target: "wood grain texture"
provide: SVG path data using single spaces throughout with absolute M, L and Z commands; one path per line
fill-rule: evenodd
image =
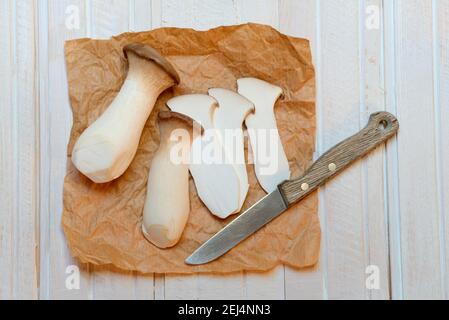
M 226 298 L 309 299 L 334 298 L 381 299 L 392 298 L 449 298 L 449 247 L 446 243 L 449 231 L 448 192 L 449 172 L 445 164 L 449 161 L 449 57 L 448 42 L 449 0 L 263 0 L 225 0 L 221 1 L 181 0 L 5 0 L 0 2 L 0 238 L 0 298 L 82 299 L 117 298 L 157 299 L 172 298 Z M 250 21 L 269 24 L 288 34 L 311 39 L 314 62 L 317 72 L 317 156 L 336 143 L 359 130 L 373 111 L 385 110 L 397 115 L 402 127 L 399 136 L 393 139 L 320 190 L 320 214 L 323 236 L 320 265 L 308 270 L 296 271 L 282 266 L 266 274 L 243 273 L 229 276 L 191 276 L 183 277 L 158 275 L 146 277 L 118 272 L 114 269 L 80 266 L 80 290 L 68 290 L 65 284 L 67 267 L 78 264 L 70 257 L 60 225 L 62 202 L 62 184 L 65 173 L 66 146 L 72 119 L 68 101 L 63 51 L 64 40 L 89 36 L 107 38 L 114 34 L 130 30 L 138 31 L 163 26 L 191 27 L 203 30 L 220 25 L 242 23 Z M 380 290 L 367 290 L 365 268 L 372 263 L 380 268 Z M 365 28 L 368 6 L 380 6 L 381 28 Z
M 378 289 L 367 290 L 368 299 L 390 299 L 390 291 L 389 249 L 388 236 L 388 201 L 386 184 L 387 180 L 386 153 L 386 147 L 390 144 L 391 138 L 386 144 L 382 144 L 378 149 L 368 155 L 362 165 L 363 210 L 364 214 L 367 265 L 377 267 L 380 276 Z M 368 121 L 369 115 L 374 112 L 386 110 L 385 103 L 385 82 L 383 58 L 384 21 L 383 0 L 365 0 L 360 3 L 361 11 L 361 22 L 360 31 L 361 43 L 359 49 L 361 53 L 361 81 L 364 85 L 361 91 L 360 121 L 362 125 Z
M 36 152 L 37 133 L 38 127 L 37 119 L 38 107 L 36 101 L 38 95 L 36 77 L 36 26 L 36 3 L 25 0 L 13 1 L 15 8 L 16 19 L 15 30 L 16 34 L 15 59 L 16 68 L 15 73 L 16 94 L 14 107 L 16 112 L 16 153 L 17 159 L 16 194 L 17 211 L 12 215 L 15 220 L 15 233 L 14 237 L 15 247 L 15 262 L 12 267 L 16 276 L 15 280 L 18 286 L 16 297 L 25 296 L 32 298 L 37 298 L 37 266 L 38 232 L 37 228 L 38 212 L 37 208 L 38 200 L 38 192 L 37 188 L 38 180 L 38 158 Z
M 438 161 L 437 168 L 439 180 L 439 207 L 441 211 L 440 228 L 440 241 L 442 245 L 442 268 L 444 275 L 443 281 L 444 289 L 444 299 L 449 299 L 449 245 L 447 242 L 449 238 L 449 168 L 445 164 L 449 163 L 449 0 L 443 0 L 434 2 L 434 12 L 433 16 L 434 30 L 434 64 L 434 75 L 436 111 L 436 121 L 437 153 Z
M 0 34 L 0 54 L 1 62 L 0 85 L 1 89 L 0 108 L 1 113 L 0 128 L 1 133 L 0 152 L 0 186 L 1 190 L 0 211 L 0 267 L 2 272 L 0 286 L 0 298 L 5 299 L 36 299 L 38 295 L 38 216 L 38 158 L 37 154 L 38 106 L 36 99 L 38 95 L 36 73 L 36 1 L 2 1 L 0 12 L 1 27 Z
M 403 299 L 402 274 L 402 264 L 400 230 L 399 179 L 398 143 L 397 139 L 392 138 L 387 144 L 386 157 L 386 206 L 388 221 L 389 263 L 390 279 L 390 298 L 395 299 Z M 384 37 L 383 41 L 384 45 L 383 53 L 385 92 L 384 97 L 386 110 L 393 114 L 397 115 L 397 101 L 396 93 L 397 89 L 396 76 L 396 71 L 395 18 L 395 5 L 393 0 L 384 0 L 383 5 Z
M 64 56 L 64 41 L 69 39 L 82 37 L 86 36 L 87 30 L 85 1 L 80 0 L 76 1 L 67 0 L 59 1 L 39 1 L 39 56 L 40 90 L 40 146 L 41 172 L 40 191 L 41 195 L 40 208 L 40 222 L 41 226 L 40 251 L 41 270 L 40 275 L 40 299 L 86 299 L 91 297 L 90 284 L 90 278 L 88 266 L 78 266 L 76 261 L 70 255 L 61 226 L 63 181 L 66 169 L 66 151 L 72 120 L 71 112 L 68 100 L 68 92 Z M 80 272 L 80 289 L 69 290 L 66 286 L 66 281 L 71 271 L 71 266 L 78 267 Z
M 435 116 L 433 78 L 433 48 L 432 1 L 401 0 L 395 1 L 396 67 L 397 99 L 397 116 L 401 124 L 401 132 L 398 137 L 398 166 L 401 246 L 403 282 L 403 297 L 407 299 L 424 298 L 442 298 L 443 294 L 441 262 L 440 224 L 440 214 L 438 206 L 438 189 L 436 163 Z
M 13 259 L 14 247 L 13 235 L 14 225 L 12 218 L 14 211 L 14 163 L 13 150 L 14 146 L 13 133 L 13 88 L 14 84 L 11 82 L 13 63 L 13 50 L 11 33 L 13 33 L 12 18 L 12 1 L 2 1 L 0 4 L 0 70 L 3 70 L 0 74 L 0 111 L 2 115 L 0 119 L 0 190 L 1 194 L 0 209 L 0 267 L 3 271 L 0 277 L 0 299 L 12 299 L 14 295 L 14 288 L 15 284 L 13 280 L 14 272 L 11 266 L 11 260 Z
M 360 36 L 360 18 L 361 14 L 359 1 L 320 1 L 320 49 L 319 54 L 321 61 L 321 90 L 322 108 L 319 123 L 321 134 L 318 138 L 319 151 L 323 152 L 345 138 L 359 131 L 361 127 L 360 121 L 361 87 L 360 79 L 361 67 Z M 367 298 L 365 283 L 365 269 L 367 265 L 363 209 L 362 174 L 360 163 L 356 163 L 342 175 L 333 180 L 322 189 L 323 197 L 321 204 L 324 211 L 323 224 L 327 234 L 326 245 L 327 283 L 326 281 L 327 298 L 350 298 L 363 299 Z
M 317 160 L 312 165 L 305 173 L 303 177 L 282 183 L 279 188 L 288 205 L 292 206 L 304 198 L 332 178 L 338 175 L 345 169 L 361 158 L 396 134 L 399 128 L 399 124 L 396 118 L 392 115 L 386 112 L 379 112 L 371 115 L 367 126 L 359 132 L 336 145 L 326 152 Z

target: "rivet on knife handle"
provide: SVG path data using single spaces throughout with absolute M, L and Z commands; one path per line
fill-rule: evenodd
M 294 204 L 302 199 L 341 171 L 357 159 L 362 157 L 397 133 L 399 126 L 397 119 L 391 114 L 387 112 L 379 112 L 371 115 L 368 125 L 358 133 L 335 146 L 320 157 L 306 172 L 301 178 L 284 182 L 278 188 L 289 206 Z

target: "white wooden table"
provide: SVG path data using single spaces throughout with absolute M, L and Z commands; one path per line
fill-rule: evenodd
M 123 298 L 128 299 L 198 299 L 202 298 L 333 299 L 351 298 L 362 299 L 447 298 L 449 293 L 449 170 L 447 164 L 449 160 L 449 0 L 206 0 L 0 0 L 0 299 L 81 299 Z M 320 264 L 311 270 L 297 271 L 282 266 L 266 274 L 241 273 L 230 276 L 180 276 L 156 275 L 144 276 L 115 270 L 108 267 L 80 266 L 80 288 L 74 290 L 69 278 L 76 274 L 76 262 L 71 259 L 60 224 L 62 208 L 62 185 L 65 172 L 66 148 L 71 122 L 64 63 L 63 46 L 65 40 L 83 37 L 107 38 L 128 30 L 137 31 L 167 26 L 190 27 L 203 30 L 215 26 L 243 23 L 249 21 L 270 24 L 285 34 L 310 38 L 317 74 L 318 155 L 365 124 L 371 111 L 386 110 L 398 115 L 402 127 L 398 138 L 354 166 L 320 191 L 320 216 L 323 232 Z M 375 275 L 380 276 L 377 290 Z

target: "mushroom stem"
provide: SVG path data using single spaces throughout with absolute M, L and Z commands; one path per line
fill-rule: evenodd
M 254 103 L 256 109 L 255 113 L 248 116 L 245 121 L 250 139 L 253 154 L 256 176 L 263 189 L 268 193 L 272 192 L 277 189 L 278 185 L 284 181 L 290 179 L 291 174 L 288 161 L 278 131 L 274 111 L 274 107 L 276 102 L 282 94 L 282 89 L 267 82 L 254 78 L 242 78 L 237 81 L 239 93 Z
M 180 239 L 187 222 L 190 210 L 189 191 L 189 173 L 188 160 L 190 149 L 190 129 L 184 121 L 174 117 L 163 118 L 159 118 L 159 127 L 161 135 L 161 139 L 160 146 L 152 161 L 148 179 L 146 203 L 145 201 L 142 226 L 142 231 L 146 239 L 158 247 L 163 248 L 168 248 L 174 246 Z M 182 138 L 180 142 L 178 138 Z
M 208 93 L 218 101 L 219 106 L 214 114 L 214 126 L 218 132 L 222 142 L 227 160 L 232 164 L 239 178 L 240 186 L 239 207 L 235 213 L 240 211 L 246 199 L 249 188 L 248 177 L 245 158 L 244 143 L 243 123 L 246 117 L 252 112 L 254 112 L 254 107 L 253 103 L 234 91 L 220 88 L 211 88 Z
M 122 175 L 126 170 L 135 156 L 144 126 L 160 94 L 167 89 L 173 86 L 179 79 L 174 70 L 167 61 L 151 48 L 140 44 L 131 44 L 124 48 L 125 53 L 128 59 L 129 69 L 126 79 L 119 92 L 111 104 L 102 115 L 83 132 L 75 144 L 72 154 L 72 161 L 78 170 L 96 183 L 104 183 L 112 181 Z
M 216 100 L 208 95 L 198 94 L 193 94 L 175 97 L 167 102 L 167 106 L 173 111 L 188 116 L 203 127 L 205 133 L 194 137 L 191 149 L 190 171 L 195 182 L 198 195 L 203 202 L 213 214 L 221 218 L 225 218 L 238 210 L 239 206 L 239 178 L 232 164 L 226 162 L 223 156 L 224 152 L 221 142 L 213 126 L 213 117 L 217 104 Z

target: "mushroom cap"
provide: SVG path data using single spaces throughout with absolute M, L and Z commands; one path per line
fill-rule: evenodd
M 189 94 L 177 96 L 172 98 L 166 102 L 167 107 L 173 112 L 182 114 L 189 117 L 202 126 L 205 130 L 213 128 L 213 114 L 218 105 L 217 101 L 212 97 L 208 95 L 202 94 Z
M 255 107 L 253 103 L 245 97 L 234 91 L 222 88 L 210 88 L 208 91 L 209 95 L 216 99 L 219 105 L 219 106 L 214 115 L 214 124 L 217 129 L 240 129 L 245 118 L 251 113 L 255 112 Z
M 147 59 L 154 62 L 164 69 L 175 81 L 178 85 L 180 82 L 180 78 L 178 73 L 170 62 L 157 51 L 153 48 L 147 45 L 140 43 L 133 43 L 126 45 L 123 49 L 126 57 L 129 50 L 140 57 Z
M 261 113 L 261 109 L 264 110 L 272 110 L 275 103 L 283 93 L 283 89 L 277 86 L 260 79 L 254 78 L 241 78 L 237 80 L 238 93 L 242 95 L 249 100 L 254 103 L 256 112 L 255 113 Z

